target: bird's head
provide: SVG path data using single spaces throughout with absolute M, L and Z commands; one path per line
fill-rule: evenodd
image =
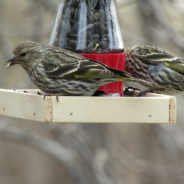
M 154 58 L 159 58 L 164 55 L 168 55 L 166 56 L 170 57 L 168 56 L 173 57 L 173 55 L 165 50 L 158 47 L 147 45 L 135 45 L 135 46 L 131 48 L 131 52 L 133 52 L 133 54 L 134 54 L 141 57 L 141 56 L 144 57 L 153 57 L 154 55 Z
M 130 49 L 132 50 L 130 51 L 134 52 L 134 54 L 141 56 L 145 56 L 150 55 L 156 52 L 158 52 L 158 48 L 157 50 L 155 47 L 147 45 L 136 45 Z
M 16 64 L 20 64 L 21 65 L 26 69 L 30 68 L 36 64 L 40 59 L 42 55 L 42 47 L 43 47 L 40 43 L 28 41 L 25 41 L 16 46 L 16 47 L 13 52 L 14 56 L 7 61 L 7 67 L 9 67 Z

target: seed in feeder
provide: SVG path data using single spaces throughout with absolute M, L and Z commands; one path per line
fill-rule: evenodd
M 71 9 L 71 14 L 74 14 L 75 10 L 73 6 Z
M 101 26 L 100 22 L 95 22 L 94 25 L 95 32 L 99 33 L 99 29 Z
M 75 48 L 76 46 L 76 40 L 70 40 L 69 43 L 69 48 Z
M 91 30 L 87 32 L 87 42 L 88 44 L 93 40 L 92 36 L 93 34 L 93 29 L 91 29 Z
M 98 41 L 99 37 L 96 37 L 99 35 L 94 35 L 93 40 L 88 44 L 87 48 L 90 50 L 94 49 L 96 45 L 96 44 Z
M 105 49 L 109 48 L 108 47 L 108 45 L 107 41 L 104 40 L 99 43 L 100 47 L 100 48 Z
M 93 23 L 95 18 L 94 11 L 93 10 L 89 10 L 88 13 L 88 23 Z
M 76 8 L 74 14 L 74 20 L 78 20 L 79 16 L 78 17 L 79 13 L 79 9 Z
M 78 26 L 78 22 L 75 22 L 71 30 L 71 34 L 76 34 L 77 32 Z
M 66 32 L 69 33 L 71 32 L 71 25 L 68 23 L 66 26 L 66 30 L 67 28 Z
M 95 43 L 96 42 L 92 41 L 87 45 L 87 50 L 92 50 L 94 47 Z
M 100 49 L 98 49 L 100 45 L 99 45 L 97 42 L 95 46 L 92 50 L 94 51 L 98 50 Z
M 74 0 L 75 4 L 75 8 L 78 8 L 79 4 L 79 0 Z
M 106 20 L 106 18 L 105 11 L 101 9 L 99 11 L 100 16 L 100 20 L 101 24 L 105 24 Z
M 77 34 L 73 34 L 69 35 L 70 37 L 70 39 L 75 40 L 77 39 Z
M 98 41 L 100 36 L 98 34 L 94 34 L 93 36 L 92 34 L 92 39 L 96 41 Z
M 105 7 L 105 3 L 104 0 L 100 0 L 99 4 L 100 8 L 104 8 Z
M 100 14 L 101 13 L 97 12 L 95 14 L 95 21 L 99 21 L 100 19 Z
M 93 29 L 94 28 L 94 24 L 89 24 L 86 26 L 86 30 L 89 31 L 90 31 L 91 27 Z
M 97 6 L 98 0 L 90 0 L 86 1 L 88 2 L 88 8 L 89 6 L 92 10 L 93 9 Z

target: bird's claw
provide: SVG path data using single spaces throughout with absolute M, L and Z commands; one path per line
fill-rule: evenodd
M 143 90 L 145 91 L 140 91 L 140 94 L 139 92 L 138 97 L 141 97 L 146 96 L 147 92 L 148 93 L 154 92 L 151 90 Z
M 101 96 L 105 95 L 105 92 L 101 90 L 96 90 L 98 91 L 94 91 L 96 92 L 92 95 L 95 96 Z
M 56 95 L 56 101 L 59 102 L 59 95 Z
M 127 96 L 131 96 L 129 97 L 133 96 L 142 97 L 146 95 L 146 94 L 154 91 L 150 90 L 146 90 L 142 91 L 139 89 L 131 87 L 126 87 L 124 90 L 124 95 Z
M 48 94 L 44 94 L 43 100 L 44 99 L 45 100 L 47 96 L 55 96 L 56 97 L 56 101 L 59 102 L 59 95 L 54 95 Z
M 59 102 L 59 95 L 55 94 L 57 95 L 48 94 L 48 93 L 37 92 L 38 95 L 43 95 L 43 99 L 45 100 L 47 96 L 56 96 L 56 101 Z
M 135 96 L 134 93 L 136 91 L 141 91 L 139 89 L 131 87 L 125 87 L 124 91 L 123 92 L 125 96 L 131 96 L 129 97 L 134 96 Z

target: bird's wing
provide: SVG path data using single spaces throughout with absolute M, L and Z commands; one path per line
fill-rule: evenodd
M 113 79 L 117 79 L 133 81 L 138 81 L 138 79 L 131 77 L 132 76 L 128 73 L 124 71 L 119 70 L 111 68 L 105 65 L 104 64 L 94 60 L 86 60 L 81 62 L 80 61 L 79 67 L 77 71 L 73 73 L 73 76 L 78 79 L 100 79 L 104 78 L 108 79 L 109 78 Z
M 88 59 L 73 52 L 63 49 L 57 47 L 53 47 L 47 46 L 43 49 L 45 49 L 44 61 L 40 62 L 40 64 L 43 69 L 48 76 L 54 78 L 70 78 L 83 79 L 112 78 L 122 77 L 127 78 L 132 78 L 127 73 L 122 71 L 123 72 L 113 69 L 112 69 L 101 63 L 97 61 Z
M 80 79 L 86 79 L 91 78 L 95 79 L 96 77 L 96 79 L 103 78 L 107 78 L 114 77 L 114 76 L 113 72 L 110 71 L 107 66 L 103 65 L 103 64 L 96 61 L 90 60 L 87 60 L 80 62 L 78 66 L 79 66 L 77 71 L 73 73 L 74 77 Z
M 179 73 L 183 75 L 184 73 L 184 64 L 183 60 L 181 61 L 167 62 L 164 63 L 166 66 Z
M 46 73 L 48 77 L 53 78 L 66 78 L 85 79 L 91 79 L 110 78 L 114 78 L 123 77 L 127 79 L 131 78 L 130 75 L 129 75 L 125 72 L 114 69 L 112 69 L 103 64 L 96 61 L 86 59 L 85 61 L 83 57 L 83 60 L 78 60 L 71 62 L 61 62 L 60 64 L 56 63 L 52 63 L 51 61 L 43 61 L 39 63 L 39 68 L 43 68 L 41 69 Z
M 69 63 L 70 64 L 64 63 L 58 63 L 47 60 L 44 60 L 40 62 L 37 67 L 42 69 L 48 77 L 55 78 L 62 78 L 68 75 L 70 75 L 77 70 L 77 65 L 76 65 L 77 63 L 72 65 Z
M 101 78 L 106 77 L 111 74 L 111 76 L 113 72 L 110 72 L 106 66 L 98 62 L 93 61 L 86 58 L 82 56 L 68 50 L 62 49 L 57 47 L 53 47 L 47 46 L 43 49 L 45 49 L 45 53 L 43 61 L 39 63 L 39 67 L 41 67 L 49 77 L 61 78 L 64 77 L 73 78 L 73 77 L 82 79 L 83 78 Z

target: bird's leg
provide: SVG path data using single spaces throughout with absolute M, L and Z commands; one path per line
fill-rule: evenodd
M 132 87 L 125 87 L 123 92 L 125 96 L 136 96 L 134 95 L 136 91 L 141 91 L 139 89 Z
M 96 90 L 98 91 L 94 91 L 96 92 L 92 95 L 95 96 L 100 96 L 105 95 L 105 92 L 100 90 Z
M 43 99 L 45 100 L 47 96 L 56 96 L 56 99 L 58 103 L 59 101 L 59 96 L 61 95 L 57 94 L 52 94 L 41 92 L 40 91 L 36 93 L 39 95 L 43 95 Z
M 56 97 L 56 101 L 59 102 L 59 95 L 57 93 Z
M 42 94 L 44 95 L 43 99 L 45 100 L 47 96 L 55 96 L 56 97 L 56 101 L 59 102 L 59 96 L 61 95 L 57 94 L 50 94 L 44 93 L 46 94 Z
M 152 93 L 153 91 L 149 89 L 148 90 L 140 91 L 140 94 L 139 92 L 138 97 L 142 97 L 146 95 L 148 93 Z
M 139 89 L 131 87 L 125 87 L 124 91 L 124 95 L 127 96 L 133 96 L 142 97 L 146 95 L 148 93 L 153 93 L 153 90 L 149 89 L 147 90 L 143 90 L 143 91 Z
M 124 91 L 123 92 L 125 96 L 133 96 L 133 88 L 131 87 L 125 87 Z

